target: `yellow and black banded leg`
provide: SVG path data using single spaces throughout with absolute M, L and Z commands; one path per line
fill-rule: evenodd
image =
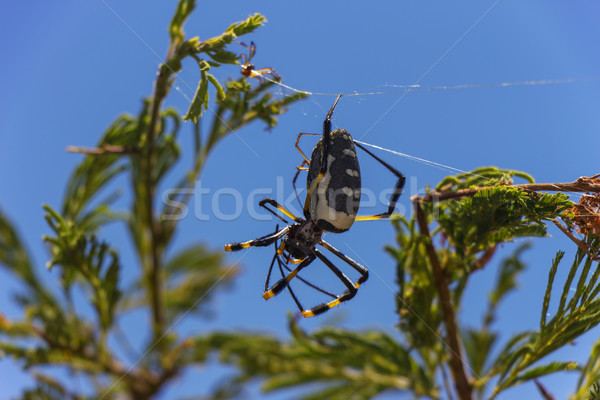
M 238 251 L 246 248 L 253 247 L 264 247 L 269 245 L 275 242 L 288 233 L 290 227 L 286 226 L 280 230 L 268 235 L 252 240 L 244 242 L 234 243 L 228 244 L 224 246 L 225 251 Z
M 301 171 L 305 170 L 307 171 L 308 170 L 309 162 L 305 161 L 301 164 L 302 165 L 297 167 L 297 171 L 293 179 L 292 183 L 296 199 L 301 208 L 303 207 L 303 206 L 299 198 L 299 196 L 296 185 L 297 178 L 299 177 Z
M 302 310 L 302 315 L 306 318 L 321 314 L 338 305 L 353 298 L 356 294 L 358 290 L 353 282 L 344 274 L 330 261 L 321 253 L 315 248 L 314 253 L 340 280 L 346 287 L 347 289 L 344 293 L 338 296 L 334 300 L 320 304 L 310 309 Z
M 300 281 L 310 287 L 332 298 L 336 298 L 337 296 L 319 287 L 304 279 L 300 275 L 296 275 L 295 279 Z M 304 309 L 302 305 L 292 289 L 289 281 L 286 286 L 289 291 L 292 298 L 299 309 L 302 312 Z M 284 264 L 278 256 L 277 261 L 282 278 L 286 278 L 283 269 L 284 268 L 291 273 L 292 271 L 285 263 Z M 265 291 L 267 291 L 268 283 L 268 276 L 267 278 L 267 282 L 265 286 Z
M 273 210 L 268 207 L 267 208 L 267 204 L 274 207 L 282 213 L 292 219 L 293 221 L 299 223 L 304 221 L 286 209 L 274 200 L 269 198 L 265 198 L 259 202 L 259 206 L 264 208 L 271 213 L 286 223 L 288 222 L 284 219 Z
M 396 204 L 399 198 L 402 193 L 403 188 L 405 184 L 405 176 L 400 172 L 389 164 L 374 154 L 359 143 L 355 141 L 355 145 L 359 147 L 364 151 L 383 165 L 395 175 L 398 179 L 393 191 L 388 208 L 386 212 L 374 215 L 364 216 L 357 216 L 355 220 L 360 221 L 376 220 L 388 218 L 394 212 Z
M 299 142 L 302 136 L 306 135 L 321 136 L 323 134 L 309 133 L 299 133 L 295 145 L 295 147 L 304 159 L 301 165 L 297 167 L 297 171 L 294 177 L 292 182 L 295 194 L 298 202 L 302 208 L 302 205 L 299 199 L 298 190 L 297 192 L 296 183 L 297 179 L 301 171 L 308 171 L 310 165 L 310 161 L 306 155 L 299 146 Z
M 305 161 L 304 162 L 309 165 L 310 163 L 310 161 L 303 151 L 301 149 L 299 146 L 299 142 L 301 137 L 305 135 L 321 136 L 323 134 L 309 133 L 299 133 L 295 145 L 295 147 L 300 153 L 303 157 Z
M 268 300 L 274 296 L 281 292 L 298 273 L 302 269 L 310 264 L 315 259 L 315 255 L 310 254 L 293 270 L 283 278 L 276 282 L 272 287 L 267 290 L 268 282 L 266 283 L 265 290 L 263 294 L 263 299 Z
M 276 250 L 269 267 L 268 270 L 266 278 L 265 286 L 265 290 L 266 292 L 269 283 L 273 267 L 274 264 L 276 260 L 280 263 L 279 256 L 279 255 L 277 251 L 278 245 L 277 247 L 277 242 L 274 242 L 274 243 Z
M 293 271 L 285 264 L 287 263 L 282 262 L 279 256 L 282 254 L 285 247 L 285 241 L 279 247 L 275 241 L 275 255 L 277 259 L 279 266 L 280 271 L 282 278 L 285 278 L 284 268 L 290 273 Z M 295 279 L 300 281 L 310 287 L 316 290 L 333 298 L 337 297 L 336 295 L 329 292 L 319 287 L 304 279 L 300 275 L 296 275 Z M 273 264 L 274 258 L 269 269 L 265 285 L 265 292 L 267 291 L 269 286 L 270 276 Z M 295 264 L 300 263 L 305 260 L 303 259 L 298 260 L 294 259 L 289 259 L 285 262 L 289 261 Z M 288 288 L 291 292 L 291 286 L 290 288 L 288 284 Z
M 266 278 L 265 287 L 265 291 L 267 291 L 273 267 L 275 261 L 276 259 L 280 265 L 281 263 L 278 257 L 282 254 L 285 247 L 285 242 L 282 242 L 281 245 L 278 245 L 278 240 L 277 240 L 273 243 L 275 248 L 275 252 L 269 267 Z M 276 225 L 276 232 L 278 231 L 279 227 L 280 226 Z M 281 266 L 280 269 L 281 271 Z
M 286 286 L 293 300 L 299 309 L 302 310 L 303 308 L 300 302 L 294 292 L 289 282 L 288 283 L 287 281 Z M 283 265 L 290 273 L 293 271 L 282 262 L 278 256 L 277 258 L 278 266 L 283 280 L 284 278 L 285 280 L 285 274 L 283 270 Z M 268 279 L 265 286 L 265 293 L 267 292 L 268 284 Z M 299 276 L 297 276 L 297 278 L 306 283 L 306 281 Z
M 369 274 L 368 270 L 360 264 L 338 250 L 328 243 L 322 240 L 320 244 L 328 250 L 348 264 L 354 269 L 361 275 L 357 281 L 354 286 L 357 290 L 360 286 L 360 285 L 368 280 Z

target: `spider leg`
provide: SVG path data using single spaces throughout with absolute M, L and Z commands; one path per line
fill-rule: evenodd
M 338 296 L 333 300 L 302 311 L 302 314 L 305 318 L 314 316 L 323 313 L 332 308 L 340 304 L 353 298 L 356 294 L 358 290 L 350 279 L 320 252 L 316 249 L 314 249 L 314 254 L 330 269 L 347 288 L 345 292 Z
M 375 220 L 387 218 L 394 212 L 397 201 L 402 193 L 403 188 L 405 184 L 405 176 L 400 172 L 389 164 L 374 154 L 359 143 L 354 144 L 359 147 L 368 154 L 384 166 L 394 174 L 398 179 L 391 197 L 387 212 L 374 215 L 364 216 L 357 216 L 355 220 L 360 221 Z
M 288 290 L 289 290 L 290 294 L 298 308 L 303 311 L 303 307 L 299 301 L 297 297 L 293 291 L 289 283 L 289 281 L 286 285 Z M 276 257 L 281 275 L 284 280 L 285 278 L 285 274 L 283 271 L 282 265 L 284 265 L 277 254 L 276 253 Z M 287 270 L 291 272 L 291 270 L 286 266 L 285 266 Z M 267 290 L 267 286 L 265 286 L 265 293 Z M 298 279 L 303 279 L 299 277 L 298 277 Z
M 338 296 L 334 294 L 310 282 L 303 278 L 299 275 L 297 275 L 295 279 L 296 279 L 300 281 L 313 289 L 314 289 L 330 297 L 335 298 Z M 286 263 L 281 262 L 282 266 L 289 272 L 293 271 L 285 264 Z
M 268 292 L 269 283 L 272 270 L 275 260 L 277 260 L 280 272 L 283 279 L 285 279 L 285 274 L 282 268 L 284 268 L 291 273 L 292 271 L 285 263 L 281 261 L 280 256 L 283 250 L 284 245 L 278 246 L 276 241 L 274 242 L 275 248 L 275 253 L 268 270 L 264 291 Z M 336 298 L 337 296 L 315 285 L 298 275 L 297 274 L 295 278 L 308 286 L 332 298 Z M 300 311 L 304 310 L 288 282 L 287 287 L 292 297 L 300 310 Z
M 298 223 L 303 222 L 303 220 L 292 213 L 286 209 L 274 200 L 269 198 L 265 198 L 259 202 L 259 206 L 264 208 L 278 218 L 287 223 L 288 222 L 284 219 L 273 210 L 266 206 L 266 204 L 270 205 L 274 207 L 281 212 L 293 220 Z
M 310 214 L 309 210 L 311 202 L 311 196 L 327 170 L 327 163 L 326 161 L 329 155 L 329 151 L 331 128 L 331 118 L 335 108 L 342 94 L 339 94 L 334 103 L 327 114 L 323 124 L 323 151 L 321 157 L 321 169 L 319 173 L 312 183 L 310 188 L 307 188 L 307 195 L 304 207 L 304 214 L 305 218 L 310 219 Z
M 278 240 L 274 242 L 275 252 L 269 267 L 265 283 L 264 293 L 268 291 L 269 284 L 274 262 L 277 261 L 278 265 L 282 278 L 286 278 L 282 268 L 282 263 L 280 259 L 280 255 L 283 251 L 284 247 L 284 241 L 279 247 Z M 302 307 L 298 300 L 289 283 L 286 284 L 286 285 L 292 297 L 299 308 L 303 308 Z M 291 271 L 286 265 L 286 269 L 291 272 Z M 301 279 L 300 277 L 297 278 Z
M 249 55 L 247 56 L 247 60 L 250 61 L 253 57 L 255 53 L 256 49 L 255 43 L 252 41 L 251 41 L 249 46 L 242 42 L 236 42 L 245 48 L 249 51 Z
M 269 290 L 265 290 L 263 294 L 263 299 L 267 300 L 278 294 L 284 287 L 288 287 L 288 283 L 296 276 L 299 271 L 310 264 L 315 258 L 315 254 L 309 254 L 298 266 L 287 275 L 283 278 L 276 282 Z
M 303 207 L 299 198 L 299 196 L 296 185 L 297 178 L 298 178 L 301 171 L 309 169 L 303 166 L 308 165 L 310 164 L 305 161 L 301 164 L 302 165 L 297 167 L 297 171 L 293 179 L 292 184 L 293 186 L 296 199 L 301 208 Z
M 358 289 L 362 283 L 366 282 L 369 276 L 368 270 L 360 264 L 341 252 L 325 241 L 321 240 L 320 244 L 332 253 L 342 260 L 348 264 L 354 269 L 362 275 L 353 286 Z
M 274 242 L 274 243 L 276 251 L 273 257 L 268 270 L 265 283 L 265 291 L 267 290 L 269 283 L 273 267 L 274 263 L 276 259 L 279 261 L 279 255 L 277 251 L 277 241 Z
M 288 225 L 280 230 L 268 235 L 252 240 L 244 242 L 234 243 L 228 244 L 224 246 L 225 251 L 238 251 L 250 247 L 264 247 L 269 245 L 275 242 L 282 237 L 287 234 L 290 228 Z
M 299 146 L 299 142 L 302 136 L 307 135 L 321 136 L 323 134 L 309 133 L 299 133 L 295 145 L 295 147 L 300 153 L 303 157 L 307 164 L 310 164 L 310 161 L 303 151 L 301 149 Z
M 295 147 L 300 153 L 304 159 L 301 165 L 297 167 L 297 171 L 294 177 L 292 182 L 295 194 L 296 194 L 296 198 L 301 208 L 303 207 L 300 201 L 298 192 L 296 187 L 296 183 L 298 176 L 299 178 L 300 171 L 304 170 L 307 171 L 310 165 L 310 161 L 306 155 L 299 146 L 299 142 L 302 136 L 307 135 L 312 135 L 319 136 L 322 134 L 308 133 L 299 133 L 295 145 Z
M 271 76 L 272 79 L 278 82 L 281 81 L 281 76 L 277 73 L 275 69 L 267 67 L 268 68 L 256 69 L 252 69 L 250 73 L 251 76 L 260 80 L 265 79 L 267 75 Z

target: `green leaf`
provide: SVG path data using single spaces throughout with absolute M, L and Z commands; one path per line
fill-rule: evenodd
M 471 369 L 475 376 L 482 376 L 486 375 L 486 364 L 490 354 L 490 352 L 497 339 L 497 334 L 484 330 L 479 331 L 472 329 L 467 329 L 462 336 L 465 350 L 470 362 Z
M 548 312 L 548 308 L 551 296 L 552 287 L 557 270 L 559 264 L 565 253 L 560 251 L 556 255 L 552 262 L 552 265 L 549 271 L 549 274 L 547 286 L 544 297 L 542 309 L 541 313 L 540 330 L 543 334 L 546 323 L 546 317 Z
M 530 243 L 525 243 L 520 245 L 512 256 L 503 261 L 499 271 L 496 286 L 489 296 L 491 305 L 495 308 L 502 298 L 517 288 L 516 276 L 525 269 L 525 265 L 519 258 L 523 252 L 531 247 Z
M 425 373 L 407 349 L 391 337 L 381 332 L 371 331 L 358 333 L 334 328 L 323 328 L 312 334 L 307 334 L 292 320 L 289 325 L 292 332 L 292 342 L 287 342 L 261 335 L 214 334 L 196 342 L 197 356 L 204 358 L 209 349 L 218 350 L 223 361 L 236 364 L 242 372 L 235 379 L 247 380 L 258 377 L 264 378 L 264 390 L 279 390 L 289 388 L 301 388 L 308 398 L 331 398 L 331 394 L 335 392 L 335 398 L 350 398 L 355 394 L 357 398 L 368 398 L 386 390 L 405 391 L 410 390 L 417 395 L 426 396 L 433 396 L 436 390 L 435 384 L 431 377 Z M 313 387 L 315 382 L 322 383 L 317 387 Z M 340 387 L 346 388 L 340 391 Z
M 600 400 L 600 383 L 596 382 L 597 383 L 593 383 L 593 384 L 589 390 L 589 394 L 590 396 L 589 400 Z
M 438 222 L 452 244 L 456 249 L 456 254 L 470 263 L 476 253 L 490 248 L 500 243 L 524 236 L 546 236 L 546 228 L 543 221 L 556 218 L 563 211 L 572 205 L 565 195 L 560 193 L 553 195 L 548 194 L 530 193 L 511 186 L 506 186 L 504 180 L 494 181 L 515 174 L 511 171 L 502 171 L 495 169 L 483 176 L 481 170 L 477 170 L 477 176 L 463 179 L 466 181 L 454 186 L 459 189 L 469 186 L 472 181 L 478 183 L 495 184 L 495 187 L 488 187 L 478 191 L 475 195 L 461 199 L 441 202 L 438 207 L 439 211 Z M 447 190 L 448 184 L 443 188 Z
M 61 268 L 64 290 L 68 291 L 72 283 L 76 281 L 80 283 L 85 287 L 90 289 L 90 301 L 95 307 L 101 329 L 106 330 L 111 326 L 114 320 L 114 312 L 116 304 L 120 298 L 120 292 L 117 287 L 118 283 L 120 266 L 117 253 L 106 243 L 98 240 L 95 236 L 83 231 L 76 225 L 64 218 L 46 204 L 46 219 L 54 232 L 55 236 L 44 236 L 44 240 L 49 243 L 52 256 L 51 260 L 47 263 L 48 269 L 59 264 Z
M 208 91 L 208 78 L 206 72 L 202 71 L 201 74 L 201 78 L 197 89 L 191 104 L 186 114 L 183 118 L 185 121 L 190 120 L 195 123 L 198 123 L 199 118 L 202 116 L 202 111 L 208 109 L 208 102 L 209 98 Z
M 194 10 L 196 1 L 194 0 L 179 0 L 175 13 L 169 26 L 169 33 L 171 37 L 172 41 L 176 43 L 184 39 L 183 25 L 187 19 Z
M 208 79 L 215 88 L 216 90 L 218 99 L 222 101 L 225 100 L 226 95 L 224 90 L 223 88 L 215 77 L 211 74 L 207 73 L 206 75 Z
M 566 311 L 565 308 L 566 302 L 570 292 L 572 282 L 577 272 L 579 266 L 581 262 L 582 258 L 581 254 L 578 254 L 573 262 L 572 267 L 570 268 L 568 276 L 564 284 L 562 294 L 561 296 L 557 314 L 561 315 L 562 313 Z
M 0 209 L 0 264 L 22 279 L 30 286 L 36 288 L 40 285 L 34 273 L 32 264 L 28 254 L 22 243 L 17 231 L 6 217 Z
M 529 380 L 535 379 L 543 376 L 557 372 L 563 371 L 574 370 L 577 366 L 577 362 L 552 362 L 545 365 L 539 366 L 528 370 L 524 373 L 519 376 L 515 381 L 514 379 L 513 385 L 519 384 Z
M 265 17 L 259 13 L 255 13 L 254 15 L 248 17 L 246 20 L 234 23 L 227 28 L 225 32 L 228 33 L 233 33 L 236 37 L 251 33 L 258 28 L 263 25 L 267 21 Z

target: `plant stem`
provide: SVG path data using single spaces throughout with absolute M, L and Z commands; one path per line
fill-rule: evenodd
M 568 237 L 588 256 L 595 261 L 600 261 L 600 257 L 596 249 L 596 254 L 592 254 L 591 249 L 586 243 L 578 239 L 566 228 L 555 218 L 553 221 L 556 226 Z
M 574 181 L 569 183 L 543 183 L 517 184 L 505 185 L 525 190 L 526 191 L 553 191 L 576 192 L 590 192 L 600 193 L 600 184 L 596 178 L 581 177 Z M 490 188 L 488 187 L 479 187 L 477 188 L 473 188 L 450 191 L 434 191 L 420 198 L 425 201 L 439 201 L 472 196 L 481 191 Z
M 122 146 L 108 145 L 104 145 L 98 148 L 89 148 L 73 146 L 69 146 L 65 149 L 68 152 L 95 155 L 122 154 L 132 154 L 137 152 L 137 149 L 131 146 Z
M 448 287 L 448 280 L 443 270 L 432 242 L 427 222 L 423 211 L 420 204 L 420 200 L 417 196 L 413 201 L 416 213 L 416 218 L 421 232 L 427 239 L 425 242 L 426 251 L 431 263 L 434 282 L 440 297 L 440 303 L 447 335 L 447 340 L 445 344 L 450 348 L 449 364 L 458 397 L 462 400 L 472 400 L 472 389 L 467 377 L 465 366 L 463 362 L 464 358 L 462 348 L 460 344 L 455 312 Z
M 163 284 L 161 264 L 164 245 L 162 238 L 161 228 L 154 211 L 154 199 L 156 192 L 156 184 L 155 167 L 156 161 L 155 146 L 157 138 L 157 129 L 162 103 L 168 92 L 171 72 L 166 63 L 161 65 L 159 73 L 155 83 L 151 106 L 150 119 L 147 131 L 146 146 L 142 157 L 143 177 L 146 192 L 145 201 L 147 225 L 149 229 L 151 257 L 150 276 L 151 299 L 152 305 L 154 337 L 157 339 L 161 337 L 166 325 L 166 315 L 163 296 Z

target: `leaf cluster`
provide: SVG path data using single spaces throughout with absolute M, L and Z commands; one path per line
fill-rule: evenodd
M 238 334 L 216 333 L 196 341 L 193 357 L 203 360 L 213 351 L 219 351 L 221 362 L 236 364 L 242 372 L 225 385 L 231 385 L 233 381 L 239 386 L 252 379 L 263 378 L 262 388 L 266 392 L 277 390 L 302 387 L 308 384 L 319 384 L 319 389 L 311 391 L 299 397 L 303 399 L 368 399 L 384 392 L 411 392 L 418 396 L 437 396 L 434 380 L 396 339 L 382 332 L 374 331 L 354 332 L 328 327 L 319 330 L 310 335 L 303 331 L 294 320 L 290 319 L 291 342 L 282 342 L 270 336 L 245 333 Z
M 208 317 L 212 315 L 211 299 L 235 277 L 238 270 L 225 262 L 222 253 L 199 243 L 180 250 L 173 241 L 184 208 L 212 150 L 220 139 L 255 121 L 261 121 L 271 129 L 290 104 L 305 97 L 300 94 L 281 99 L 273 97 L 270 83 L 252 87 L 240 73 L 238 79 L 220 83 L 208 70 L 235 63 L 241 56 L 227 47 L 240 36 L 251 33 L 266 21 L 262 15 L 256 14 L 226 28 L 222 34 L 204 41 L 186 38 L 182 27 L 196 6 L 196 0 L 180 0 L 169 28 L 170 42 L 166 60 L 159 68 L 152 95 L 143 100 L 138 114 L 119 116 L 101 136 L 94 148 L 69 147 L 70 152 L 83 153 L 83 158 L 69 177 L 61 209 L 43 206 L 50 233 L 44 236 L 49 252 L 48 270 L 41 272 L 34 265 L 9 219 L 0 213 L 0 265 L 22 282 L 23 289 L 15 296 L 24 311 L 23 319 L 11 320 L 0 314 L 0 356 L 12 356 L 27 368 L 35 367 L 36 386 L 22 393 L 25 399 L 86 398 L 82 393 L 70 393 L 47 367 L 53 365 L 65 366 L 73 374 L 78 374 L 92 382 L 95 397 L 146 399 L 152 397 L 194 361 L 185 355 L 192 342 L 169 327 L 187 314 Z M 177 110 L 162 107 L 181 64 L 187 57 L 195 59 L 200 69 L 199 88 L 186 115 L 183 119 Z M 152 335 L 132 343 L 123 328 L 123 320 L 132 313 L 150 316 Z M 104 237 L 104 227 L 115 222 L 129 238 L 136 258 L 134 265 L 124 265 L 119 255 L 124 249 L 124 243 L 112 243 Z M 181 162 L 180 136 L 186 131 L 193 135 L 192 164 L 178 175 L 174 167 Z M 209 107 L 208 82 L 215 88 L 217 95 L 212 114 L 202 113 Z M 116 201 L 125 190 L 129 200 L 125 209 L 116 209 Z M 167 202 L 160 202 L 159 186 L 172 188 Z M 125 267 L 133 277 L 127 285 L 122 277 Z M 48 273 L 60 277 L 58 286 L 47 278 Z M 202 133 L 201 124 L 210 128 Z M 93 316 L 83 310 L 93 309 Z M 184 126 L 182 120 L 192 121 Z
M 438 189 L 457 190 L 480 186 L 484 188 L 474 195 L 457 201 L 438 202 L 434 205 L 438 223 L 446 238 L 455 249 L 458 256 L 464 259 L 496 244 L 520 237 L 533 237 L 546 235 L 546 226 L 544 222 L 553 219 L 573 204 L 566 195 L 560 193 L 556 194 L 529 192 L 511 186 L 514 177 L 524 178 L 529 182 L 534 182 L 530 176 L 514 171 L 504 171 L 489 167 L 476 170 L 469 174 L 462 174 L 452 179 L 447 178 L 438 185 Z

